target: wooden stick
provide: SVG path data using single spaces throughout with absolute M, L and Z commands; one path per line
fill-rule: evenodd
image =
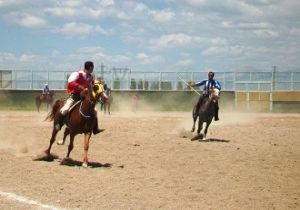
M 202 95 L 189 84 L 184 80 L 177 74 L 177 77 L 188 86 L 192 89 L 190 90 L 192 90 L 199 95 Z

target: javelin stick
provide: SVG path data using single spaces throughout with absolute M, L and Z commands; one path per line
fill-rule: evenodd
M 177 77 L 188 86 L 192 89 L 190 90 L 192 90 L 199 95 L 202 95 L 189 84 L 184 80 L 177 74 Z

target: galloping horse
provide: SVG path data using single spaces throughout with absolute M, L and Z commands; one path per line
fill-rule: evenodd
M 49 104 L 51 106 L 53 102 L 54 98 L 54 92 L 52 91 L 51 90 L 49 94 L 44 94 L 46 95 L 42 94 L 37 96 L 36 95 L 35 100 L 38 113 L 40 109 L 42 103 L 46 103 L 47 105 L 47 111 L 48 109 Z
M 108 97 L 107 99 L 103 101 L 103 100 L 99 103 L 101 103 L 101 111 L 104 110 L 104 114 L 106 114 L 106 110 L 107 110 L 109 115 L 110 115 L 110 107 L 113 101 L 113 97 L 111 93 L 111 89 L 107 88 L 105 91 L 105 92 Z
M 68 151 L 66 157 L 62 162 L 68 160 L 71 152 L 73 148 L 74 137 L 78 134 L 84 133 L 84 156 L 82 166 L 87 168 L 88 164 L 88 159 L 87 155 L 89 147 L 89 142 L 93 128 L 96 122 L 95 111 L 95 106 L 99 97 L 106 98 L 106 96 L 103 92 L 93 95 L 93 93 L 97 92 L 98 88 L 97 86 L 93 86 L 88 88 L 88 89 L 81 92 L 82 99 L 71 109 L 66 117 L 66 123 L 68 127 L 65 130 L 63 139 L 64 137 L 64 141 L 67 135 L 70 135 L 70 142 L 68 147 Z M 50 144 L 47 150 L 45 151 L 46 155 L 51 156 L 50 152 L 52 145 L 55 141 L 56 136 L 59 130 L 58 131 L 55 127 L 59 120 L 60 109 L 64 103 L 62 100 L 57 100 L 53 106 L 52 110 L 49 114 L 46 119 L 54 120 L 52 135 L 50 139 Z
M 215 103 L 218 101 L 219 97 L 219 90 L 216 88 L 214 88 L 210 90 L 210 95 L 204 99 L 201 105 L 198 113 L 196 113 L 196 105 L 194 106 L 193 111 L 193 126 L 191 131 L 194 132 L 195 130 L 195 124 L 197 120 L 198 116 L 199 118 L 198 123 L 197 136 L 193 137 L 192 140 L 202 139 L 205 140 L 209 125 L 210 125 L 215 114 Z M 202 130 L 204 121 L 206 123 L 204 131 L 204 133 L 200 133 Z

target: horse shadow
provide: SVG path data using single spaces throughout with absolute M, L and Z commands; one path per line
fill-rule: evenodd
M 52 153 L 48 155 L 43 153 L 33 158 L 33 161 L 42 161 L 51 162 L 55 160 L 55 159 L 59 159 L 60 163 L 60 165 L 70 166 L 72 167 L 77 166 L 81 167 L 83 163 L 82 161 L 74 160 L 70 158 L 65 158 L 60 160 L 58 155 Z M 88 167 L 91 168 L 111 168 L 113 164 L 109 163 L 91 162 L 88 162 Z
M 231 141 L 229 140 L 215 138 L 209 138 L 205 140 L 201 140 L 200 138 L 199 142 L 205 142 L 203 143 L 207 142 L 205 143 L 210 142 L 215 142 L 228 143 Z
M 70 166 L 72 167 L 77 166 L 81 167 L 83 163 L 82 161 L 74 160 L 70 158 L 65 158 L 61 160 L 60 165 Z M 107 163 L 93 162 L 89 161 L 88 163 L 88 167 L 91 168 L 111 168 L 112 166 L 112 164 L 111 163 Z
M 198 140 L 200 142 L 205 142 L 203 143 L 212 142 L 217 142 L 224 143 L 228 143 L 231 141 L 229 140 L 224 139 L 212 138 L 208 138 L 204 140 L 203 139 L 202 140 L 203 136 L 201 138 L 201 135 L 197 135 L 199 136 L 195 136 L 190 140 L 193 141 Z

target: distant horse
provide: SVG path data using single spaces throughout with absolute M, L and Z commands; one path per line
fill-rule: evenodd
M 40 109 L 42 103 L 46 103 L 47 105 L 47 111 L 50 104 L 50 107 L 53 103 L 54 99 L 54 92 L 52 91 L 51 90 L 49 94 L 42 94 L 35 97 L 35 100 L 38 113 Z
M 101 100 L 100 105 L 101 103 L 101 112 L 103 109 L 104 113 L 105 114 L 106 114 L 106 110 L 110 116 L 110 107 L 113 101 L 113 97 L 111 93 L 111 89 L 107 88 L 105 91 L 105 92 L 108 97 L 106 100 Z
M 215 103 L 218 101 L 219 97 L 219 90 L 216 88 L 212 89 L 211 89 L 209 97 L 207 97 L 205 98 L 200 106 L 199 112 L 197 114 L 196 111 L 196 105 L 194 106 L 193 111 L 193 126 L 191 131 L 194 132 L 195 130 L 195 124 L 197 120 L 198 116 L 199 118 L 198 123 L 197 136 L 193 137 L 192 140 L 202 139 L 205 140 L 209 125 L 210 125 L 215 114 Z M 206 123 L 204 131 L 204 133 L 200 133 L 202 130 L 204 121 Z
M 73 148 L 74 137 L 78 134 L 84 133 L 84 156 L 82 166 L 84 167 L 88 167 L 88 159 L 87 155 L 89 147 L 89 142 L 93 128 L 96 122 L 95 110 L 95 106 L 97 102 L 100 97 L 106 98 L 106 95 L 104 93 L 96 94 L 94 98 L 92 91 L 96 92 L 98 87 L 99 86 L 93 86 L 88 89 L 81 92 L 82 99 L 71 109 L 66 117 L 66 123 L 68 127 L 65 130 L 63 139 L 65 140 L 68 134 L 70 137 L 70 142 L 68 147 L 68 151 L 66 157 L 62 162 L 68 161 L 71 152 Z M 48 115 L 46 119 L 54 120 L 52 135 L 50 139 L 50 144 L 48 148 L 45 152 L 47 156 L 51 156 L 50 152 L 52 145 L 55 141 L 56 136 L 59 130 L 56 129 L 55 126 L 58 123 L 60 114 L 60 110 L 64 103 L 62 100 L 57 100 L 54 104 L 52 110 Z

